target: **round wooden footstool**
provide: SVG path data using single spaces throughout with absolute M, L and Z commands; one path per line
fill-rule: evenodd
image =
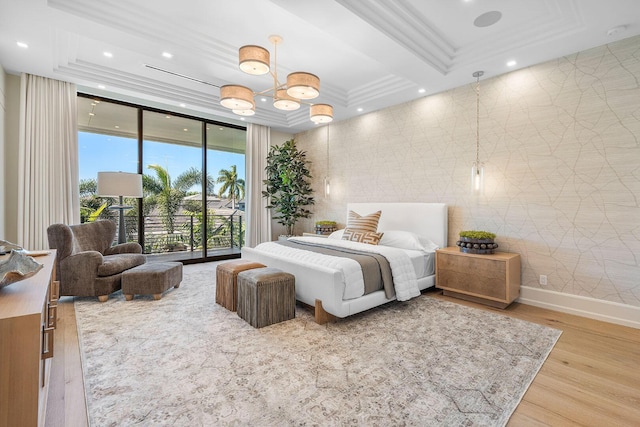
M 128 270 L 122 273 L 121 283 L 122 291 L 127 301 L 132 300 L 134 295 L 153 295 L 155 300 L 159 300 L 164 292 L 172 287 L 178 288 L 182 279 L 182 271 L 183 265 L 179 262 L 153 262 L 144 264 Z

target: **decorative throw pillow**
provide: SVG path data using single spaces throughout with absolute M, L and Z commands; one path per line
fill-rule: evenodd
M 378 245 L 378 244 L 384 233 L 380 233 L 347 228 L 344 231 L 342 238 L 342 240 L 354 241 L 374 245 Z
M 348 216 L 346 228 L 349 229 L 357 229 L 357 230 L 373 232 L 373 233 L 377 232 L 378 223 L 381 215 L 381 210 L 374 213 L 362 216 L 355 212 L 350 210 Z

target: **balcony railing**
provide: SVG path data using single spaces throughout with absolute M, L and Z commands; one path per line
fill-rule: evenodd
M 202 239 L 204 230 L 201 213 L 194 215 L 174 215 L 172 223 L 173 232 L 165 217 L 156 215 L 144 217 L 144 234 L 141 243 L 145 254 L 156 254 L 186 251 L 200 251 L 204 250 Z M 227 215 L 209 214 L 207 218 L 207 227 L 206 250 L 233 249 L 241 249 L 244 244 L 244 230 L 243 213 Z M 126 241 L 139 242 L 138 232 L 139 230 L 137 217 L 125 217 L 125 225 L 127 236 Z

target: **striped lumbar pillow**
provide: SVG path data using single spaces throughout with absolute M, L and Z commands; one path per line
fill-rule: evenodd
M 372 232 L 346 228 L 344 231 L 342 239 L 345 240 L 353 241 L 375 245 L 379 245 L 378 244 L 384 233 Z
M 362 216 L 355 212 L 350 210 L 348 216 L 346 228 L 355 230 L 373 232 L 373 233 L 377 232 L 378 223 L 381 215 L 381 210 L 374 213 Z

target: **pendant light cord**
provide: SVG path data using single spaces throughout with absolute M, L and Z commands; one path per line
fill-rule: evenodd
M 479 81 L 480 75 L 481 74 L 477 73 L 476 96 L 476 164 L 479 164 L 479 113 L 480 93 L 480 88 Z

